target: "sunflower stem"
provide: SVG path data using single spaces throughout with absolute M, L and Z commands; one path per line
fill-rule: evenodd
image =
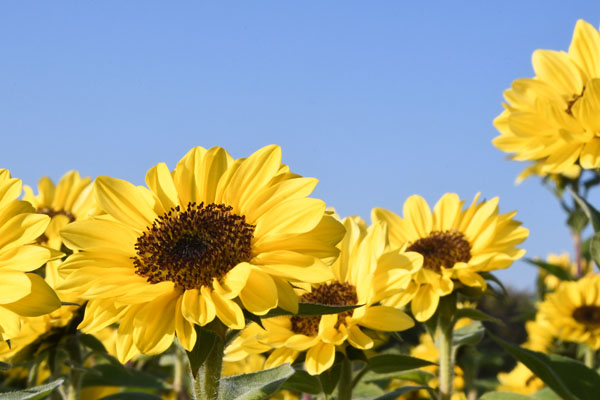
M 439 308 L 438 333 L 440 359 L 439 362 L 440 400 L 450 400 L 452 395 L 453 385 L 453 380 L 454 364 L 452 348 L 453 335 L 454 317 L 457 299 L 455 294 L 441 297 Z
M 352 388 L 353 390 L 352 381 L 352 363 L 348 358 L 344 356 L 343 358 L 340 379 L 338 385 L 338 400 L 352 400 Z
M 218 339 L 214 341 L 213 346 L 204 362 L 202 363 L 194 380 L 194 391 L 198 400 L 218 400 L 220 397 L 220 384 L 225 344 L 225 335 L 228 328 L 219 321 L 211 324 L 211 329 L 218 335 Z
M 585 346 L 584 358 L 584 362 L 587 367 L 593 369 L 595 368 L 596 355 L 596 351 L 587 345 L 583 345 Z

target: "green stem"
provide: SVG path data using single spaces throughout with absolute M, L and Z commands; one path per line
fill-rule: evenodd
M 452 395 L 453 385 L 454 363 L 452 347 L 454 320 L 454 316 L 456 309 L 457 299 L 455 294 L 451 294 L 440 299 L 438 325 L 437 330 L 440 347 L 439 350 L 440 356 L 439 364 L 440 400 L 450 400 Z
M 338 385 L 338 400 L 352 400 L 352 362 L 345 357 L 343 357 L 340 379 Z
M 595 367 L 596 355 L 596 351 L 587 345 L 585 345 L 584 360 L 585 365 L 589 368 L 594 369 Z
M 200 367 L 195 381 L 195 385 L 196 398 L 199 400 L 219 400 L 219 386 L 221 377 L 222 361 L 224 353 L 224 343 L 220 340 L 216 340 L 213 347 L 204 363 Z

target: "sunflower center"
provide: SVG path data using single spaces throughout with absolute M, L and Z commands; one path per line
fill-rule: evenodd
M 47 215 L 52 218 L 53 217 L 58 215 L 62 215 L 66 216 L 69 220 L 69 222 L 71 222 L 75 221 L 75 217 L 71 212 L 64 210 L 56 210 L 52 208 L 48 207 L 44 207 L 37 210 L 37 213 Z
M 428 237 L 419 239 L 411 244 L 406 250 L 420 253 L 424 258 L 423 267 L 430 270 L 440 273 L 442 267 L 447 268 L 452 268 L 456 262 L 468 262 L 471 258 L 471 246 L 462 233 L 454 230 L 442 232 L 438 231 L 431 232 Z
M 189 203 L 185 210 L 177 206 L 155 220 L 152 225 L 138 238 L 135 247 L 137 256 L 133 257 L 136 273 L 146 278 L 149 283 L 158 283 L 164 281 L 173 281 L 175 285 L 184 289 L 191 289 L 211 285 L 213 278 L 219 279 L 239 263 L 251 260 L 251 244 L 255 227 L 245 222 L 245 217 L 231 213 L 232 207 L 220 204 Z
M 586 305 L 578 307 L 574 310 L 572 315 L 575 320 L 580 323 L 588 327 L 593 328 L 600 327 L 600 307 L 591 305 Z
M 309 303 L 340 306 L 349 305 L 356 305 L 358 301 L 355 287 L 348 283 L 333 282 L 335 283 L 321 285 L 312 291 L 301 296 L 300 302 Z M 294 316 L 291 318 L 292 332 L 299 334 L 303 334 L 307 336 L 317 336 L 321 316 Z M 337 328 L 344 322 L 346 317 L 352 315 L 352 309 L 338 314 L 338 319 L 335 328 Z

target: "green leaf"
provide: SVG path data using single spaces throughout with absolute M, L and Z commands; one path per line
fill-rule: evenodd
M 533 398 L 539 400 L 561 400 L 559 396 L 553 391 L 550 388 L 546 387 L 542 389 L 533 394 L 532 395 Z
M 61 378 L 50 383 L 26 389 L 25 390 L 9 392 L 0 394 L 0 400 L 23 400 L 27 399 L 34 400 L 41 399 L 49 395 L 52 391 L 63 383 L 64 379 Z
M 82 387 L 93 386 L 116 386 L 146 388 L 161 389 L 165 389 L 165 384 L 157 377 L 146 372 L 113 365 L 114 364 L 101 364 L 88 369 L 91 370 L 83 376 L 82 383 Z
M 332 367 L 320 374 L 319 377 L 323 391 L 327 395 L 331 394 L 335 389 L 337 385 L 341 375 L 342 363 L 338 354 L 340 353 L 336 353 L 336 360 L 332 366 Z
M 359 382 L 352 391 L 352 398 L 358 400 L 363 400 L 372 399 L 380 396 L 384 394 L 385 392 L 381 387 L 373 383 Z
M 376 398 L 373 400 L 394 400 L 400 396 L 401 396 L 407 393 L 418 390 L 423 389 L 427 390 L 430 387 L 426 386 L 405 386 L 394 390 L 387 393 L 382 396 Z
M 247 374 L 232 376 L 221 379 L 222 395 L 222 399 L 233 400 L 254 400 L 265 399 L 278 391 L 287 378 L 291 377 L 295 371 L 289 364 L 284 364 L 277 367 L 270 369 Z
M 575 399 L 586 400 L 586 399 L 593 400 L 598 398 L 595 394 L 600 393 L 600 376 L 594 371 L 588 368 L 584 364 L 565 357 L 554 355 L 550 355 L 525 349 L 507 342 L 488 332 L 489 336 L 513 357 L 524 364 L 549 387 L 553 390 L 563 399 L 568 400 Z
M 597 233 L 593 235 L 590 241 L 590 253 L 591 257 L 596 264 L 596 265 L 600 267 L 600 232 Z
M 0 362 L 0 370 L 7 370 L 11 368 L 11 365 L 7 363 L 3 362 Z
M 569 187 L 568 188 L 569 192 L 573 197 L 575 201 L 584 212 L 588 218 L 592 225 L 594 232 L 600 232 L 600 213 L 590 204 L 584 199 L 577 194 Z
M 216 333 L 212 331 L 199 326 L 195 324 L 195 329 L 197 334 L 197 338 L 195 346 L 190 352 L 186 351 L 194 378 L 196 377 L 199 369 L 202 364 L 206 359 L 217 341 L 221 340 Z
M 502 291 L 503 295 L 507 297 L 508 293 L 505 287 L 501 281 L 496 276 L 489 272 L 483 272 L 477 272 L 487 281 L 491 281 L 495 283 L 499 286 Z
M 335 305 L 329 305 L 310 303 L 300 303 L 297 315 L 291 312 L 280 308 L 276 308 L 270 311 L 265 315 L 260 318 L 270 318 L 278 316 L 290 315 L 305 316 L 316 316 L 330 314 L 336 314 L 355 309 L 363 305 L 345 305 L 341 306 Z
M 107 352 L 104 346 L 101 341 L 94 336 L 90 334 L 83 334 L 83 333 L 79 335 L 79 340 L 83 345 L 92 350 L 101 353 L 105 353 Z
M 520 394 L 515 393 L 505 392 L 495 391 L 497 392 L 489 392 L 480 397 L 480 400 L 531 400 L 532 397 Z
M 281 390 L 293 390 L 305 393 L 314 394 L 320 394 L 320 382 L 318 377 L 311 375 L 307 372 L 303 370 L 297 370 L 294 374 L 285 381 L 281 387 Z
M 374 356 L 368 360 L 369 369 L 374 372 L 379 374 L 411 370 L 431 365 L 437 365 L 429 361 L 404 355 L 390 354 L 384 354 L 382 355 Z
M 567 224 L 577 233 L 581 233 L 587 224 L 588 222 L 588 218 L 585 212 L 580 208 L 576 208 L 569 216 L 567 220 Z
M 347 346 L 345 350 L 347 358 L 351 361 L 355 361 L 365 363 L 369 362 L 363 350 L 358 349 L 351 346 Z
M 361 381 L 370 382 L 377 382 L 385 380 L 395 379 L 399 379 L 410 382 L 413 382 L 420 385 L 427 385 L 429 381 L 435 377 L 435 375 L 429 372 L 421 370 L 417 369 L 413 370 L 400 373 L 395 372 L 393 373 L 381 374 L 377 374 L 371 371 L 367 372 Z
M 125 392 L 119 393 L 103 397 L 99 400 L 162 400 L 162 397 L 153 394 L 141 392 Z
M 472 308 L 462 308 L 456 310 L 455 315 L 455 322 L 462 318 L 469 318 L 473 320 L 483 321 L 487 321 L 495 323 L 500 325 L 504 325 L 503 321 L 488 314 L 480 310 Z
M 535 265 L 543 269 L 548 273 L 555 276 L 560 279 L 564 281 L 570 281 L 575 279 L 568 270 L 561 266 L 537 260 L 527 258 L 523 260 L 530 264 Z
M 462 345 L 473 346 L 479 343 L 485 334 L 485 329 L 479 320 L 474 322 L 462 328 L 458 329 L 453 332 L 453 338 L 452 343 L 454 348 Z

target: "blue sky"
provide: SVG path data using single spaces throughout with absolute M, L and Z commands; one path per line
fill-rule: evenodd
M 536 48 L 567 49 L 576 20 L 582 18 L 597 26 L 600 22 L 600 2 L 517 1 L 507 2 L 454 2 L 347 1 L 175 2 L 132 1 L 73 2 L 0 2 L 0 93 L 1 165 L 32 186 L 45 174 L 56 180 L 71 168 L 89 176 L 109 175 L 142 184 L 146 171 L 161 160 L 173 167 L 191 146 L 221 146 L 240 158 L 271 142 L 282 146 L 284 160 L 296 173 L 321 179 L 313 196 L 323 199 L 343 216 L 358 214 L 368 219 L 372 207 L 383 207 L 399 212 L 406 197 L 419 193 L 433 205 L 444 192 L 455 192 L 469 201 L 479 190 L 486 199 L 499 195 L 501 211 L 519 210 L 517 216 L 532 233 L 524 245 L 531 257 L 572 249 L 558 204 L 535 179 L 516 187 L 513 180 L 524 165 L 505 160 L 505 155 L 493 147 L 490 140 L 497 135 L 491 121 L 501 112 L 502 93 L 515 78 L 532 76 L 531 54 Z M 521 288 L 533 287 L 535 269 L 521 262 L 498 274 L 506 282 Z

